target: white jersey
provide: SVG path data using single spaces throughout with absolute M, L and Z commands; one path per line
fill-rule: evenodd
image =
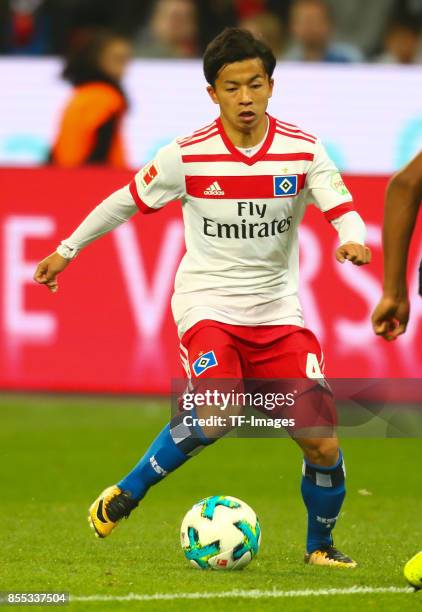
M 130 186 L 130 192 L 141 211 L 149 213 L 157 211 L 169 202 L 181 199 L 185 230 L 186 252 L 177 271 L 172 306 L 173 313 L 180 336 L 199 320 L 210 319 L 236 325 L 277 325 L 290 324 L 304 326 L 302 311 L 298 296 L 299 268 L 298 226 L 309 203 L 315 203 L 331 222 L 353 209 L 352 199 L 338 171 L 318 139 L 294 126 L 269 116 L 269 128 L 262 146 L 250 158 L 235 147 L 227 137 L 220 119 L 195 132 L 189 137 L 178 139 L 160 149 L 154 161 L 138 172 Z

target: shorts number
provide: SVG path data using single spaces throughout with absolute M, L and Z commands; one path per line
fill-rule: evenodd
M 310 379 L 320 379 L 324 377 L 321 371 L 320 365 L 318 361 L 317 355 L 313 353 L 307 353 L 306 372 L 306 376 Z

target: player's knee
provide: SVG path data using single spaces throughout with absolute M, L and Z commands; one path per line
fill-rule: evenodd
M 308 440 L 303 448 L 305 457 L 308 462 L 314 464 L 329 467 L 335 465 L 338 459 L 339 453 L 338 440 L 335 438 L 324 438 L 320 439 Z

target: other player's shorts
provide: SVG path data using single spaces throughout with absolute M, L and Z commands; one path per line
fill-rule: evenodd
M 273 409 L 271 416 L 284 415 L 294 416 L 296 425 L 304 428 L 321 424 L 334 424 L 335 418 L 334 403 L 328 385 L 324 386 L 324 361 L 322 351 L 317 339 L 311 331 L 305 328 L 291 325 L 247 326 L 237 326 L 211 320 L 204 320 L 197 323 L 184 334 L 180 343 L 180 356 L 186 377 L 192 381 L 196 392 L 215 388 L 213 381 L 218 381 L 218 388 L 227 391 L 234 381 L 239 381 L 236 391 L 247 391 L 242 382 L 246 379 L 261 380 L 270 379 L 264 390 L 268 392 L 296 391 L 295 406 L 286 412 L 286 406 L 281 410 Z M 230 379 L 227 390 L 222 379 Z M 283 380 L 288 386 L 283 387 Z M 257 407 L 260 412 L 266 411 Z

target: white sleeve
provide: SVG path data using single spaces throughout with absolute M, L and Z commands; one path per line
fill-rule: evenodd
M 362 219 L 355 209 L 352 196 L 346 186 L 341 175 L 334 163 L 330 158 L 321 142 L 317 140 L 314 160 L 307 176 L 307 190 L 306 199 L 307 203 L 313 203 L 323 212 L 325 217 L 338 232 L 340 245 L 349 242 L 364 244 L 366 236 L 366 228 Z
M 130 185 L 130 191 L 134 200 L 141 212 L 148 213 L 155 212 L 167 204 L 183 197 L 186 193 L 186 185 L 181 156 L 180 148 L 176 141 L 173 142 L 159 150 L 154 160 L 141 169 L 135 176 Z
M 73 256 L 80 250 L 97 238 L 110 231 L 126 221 L 136 213 L 138 209 L 129 190 L 129 185 L 113 193 L 93 210 L 70 236 L 61 242 L 62 246 L 71 249 Z
M 338 233 L 340 245 L 342 245 L 348 242 L 352 242 L 364 245 L 366 237 L 366 228 L 364 222 L 360 216 L 356 211 L 351 211 L 332 220 L 331 223 Z
M 313 163 L 308 172 L 306 181 L 307 193 L 307 202 L 315 204 L 324 214 L 329 221 L 345 213 L 353 210 L 353 199 L 333 161 L 330 158 L 321 142 L 317 140 Z
M 175 141 L 159 150 L 155 159 L 139 171 L 129 185 L 113 193 L 92 211 L 72 234 L 62 242 L 57 251 L 65 257 L 70 258 L 74 257 L 78 251 L 96 239 L 117 227 L 130 218 L 139 210 L 143 212 L 155 212 L 169 202 L 179 199 L 185 195 L 185 180 L 179 145 Z

